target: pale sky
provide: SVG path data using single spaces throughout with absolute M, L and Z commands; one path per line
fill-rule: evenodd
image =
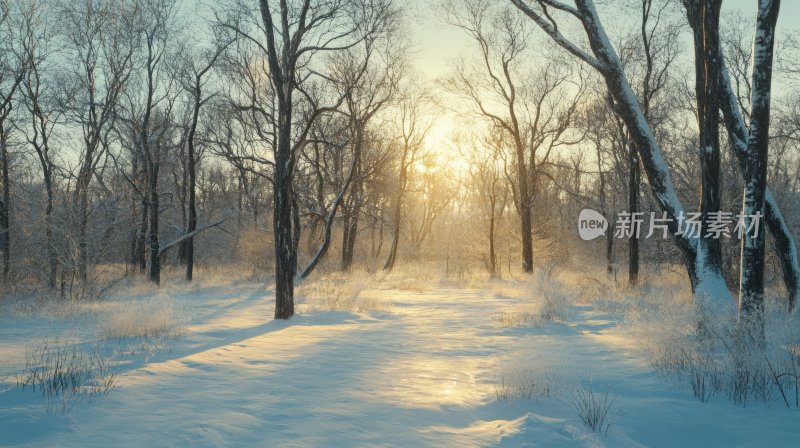
M 461 55 L 468 55 L 473 49 L 474 45 L 464 33 L 446 24 L 437 8 L 442 0 L 398 0 L 399 4 L 408 6 L 409 25 L 416 51 L 414 59 L 416 72 L 424 78 L 423 82 L 434 88 L 433 83 L 436 79 L 446 75 L 453 60 Z M 453 131 L 461 125 L 460 119 L 452 116 L 440 116 L 430 133 L 428 145 L 441 154 L 450 154 L 451 158 L 458 159 L 458 152 L 448 148 Z M 779 20 L 779 36 L 787 32 L 800 30 L 800 0 L 783 0 Z M 614 16 L 608 12 L 620 4 L 629 4 L 632 0 L 596 0 L 597 6 L 609 34 L 613 35 L 614 22 L 624 23 L 625 19 Z M 723 18 L 725 13 L 740 10 L 753 20 L 758 0 L 724 0 L 723 5 Z M 210 17 L 209 6 L 217 3 L 212 0 L 182 0 L 188 8 L 195 6 L 198 17 Z M 689 56 L 692 49 L 687 49 Z M 537 33 L 538 38 L 544 34 Z M 496 0 L 500 2 L 509 0 Z
M 421 50 L 419 61 L 419 68 L 431 79 L 447 74 L 449 61 L 472 45 L 463 33 L 447 25 L 440 16 L 435 5 L 440 3 L 436 0 L 412 0 L 408 3 L 414 4 L 412 15 L 412 27 L 417 45 Z M 783 32 L 800 29 L 800 0 L 782 0 L 779 18 L 779 32 Z M 739 10 L 748 14 L 754 18 L 757 4 L 757 0 L 724 0 L 723 5 L 723 13 Z M 602 2 L 597 1 L 601 19 L 610 19 L 604 12 L 609 6 L 614 4 L 615 0 L 606 0 Z
M 417 69 L 431 80 L 446 74 L 449 62 L 472 45 L 464 34 L 446 24 L 437 9 L 440 0 L 398 0 L 398 4 L 409 6 L 409 22 L 417 50 Z M 781 6 L 781 12 L 779 18 L 779 32 L 800 29 L 800 0 L 783 0 Z M 758 0 L 724 0 L 723 5 L 723 13 L 738 10 L 754 15 Z M 200 16 L 209 17 L 209 6 L 225 1 L 201 0 L 182 0 L 189 11 L 193 6 Z M 612 17 L 606 17 L 603 13 L 610 5 L 614 5 L 619 0 L 596 0 L 603 19 L 610 21 Z M 500 2 L 509 0 L 496 0 Z
M 412 14 L 412 27 L 416 44 L 419 50 L 417 62 L 418 69 L 431 83 L 437 78 L 446 76 L 452 61 L 460 55 L 469 54 L 474 45 L 464 33 L 446 24 L 437 9 L 438 0 L 412 0 L 414 7 Z M 779 17 L 779 35 L 791 31 L 797 32 L 800 28 L 800 0 L 784 0 L 781 5 L 781 11 Z M 461 123 L 461 119 L 450 116 L 443 116 L 431 132 L 430 145 L 443 149 L 450 145 L 449 141 L 454 129 Z M 723 4 L 722 15 L 739 10 L 751 17 L 754 24 L 757 0 L 725 0 Z M 616 19 L 606 12 L 616 4 L 623 2 L 616 0 L 596 0 L 599 12 L 609 33 L 613 35 L 612 20 Z M 458 158 L 458 151 L 451 151 L 453 158 Z M 687 49 L 689 56 L 692 57 L 692 49 Z M 542 33 L 535 34 L 541 38 Z

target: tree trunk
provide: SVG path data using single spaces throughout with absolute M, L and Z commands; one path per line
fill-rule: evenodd
M 160 264 L 159 241 L 159 203 L 158 188 L 159 162 L 150 162 L 150 169 L 148 170 L 149 178 L 149 227 L 148 232 L 149 262 L 148 277 L 153 283 L 160 284 L 160 274 L 161 268 Z
M 606 235 L 606 249 L 605 247 L 606 255 L 606 269 L 609 274 L 614 273 L 613 258 L 613 242 L 615 238 L 613 236 L 613 232 L 607 230 Z M 612 229 L 614 228 L 614 222 L 611 220 L 609 220 L 609 228 Z
M 583 23 L 593 54 L 597 59 L 594 66 L 603 75 L 609 91 L 615 100 L 614 110 L 624 122 L 638 150 L 640 158 L 648 178 L 653 195 L 661 210 L 665 211 L 671 220 L 668 225 L 670 232 L 675 236 L 674 240 L 681 252 L 690 282 L 696 298 L 703 301 L 712 301 L 714 308 L 723 309 L 732 308 L 733 299 L 720 273 L 706 269 L 704 257 L 697 257 L 697 240 L 676 234 L 678 230 L 676 218 L 684 212 L 656 138 L 626 77 L 621 63 L 605 32 L 592 2 L 588 0 L 575 0 L 576 8 L 583 17 Z
M 2 250 L 3 267 L 2 272 L 4 283 L 8 283 L 8 277 L 10 270 L 11 242 L 10 235 L 10 219 L 9 215 L 10 209 L 10 187 L 9 164 L 9 158 L 7 144 L 7 138 L 3 122 L 0 124 L 0 173 L 2 185 L 2 199 L 0 202 L 0 250 Z
M 520 143 L 518 145 L 517 156 L 518 200 L 518 209 L 520 217 L 520 232 L 522 251 L 522 269 L 524 273 L 531 273 L 533 269 L 532 220 L 531 200 L 528 185 L 529 180 L 527 168 L 525 164 L 525 155 Z
M 194 141 L 199 115 L 201 104 L 201 95 L 199 77 L 195 86 L 194 105 L 192 119 L 187 139 L 186 171 L 187 175 L 187 222 L 186 233 L 191 233 L 195 231 L 197 223 L 196 200 L 196 168 L 195 145 Z M 194 237 L 189 237 L 184 244 L 184 251 L 186 266 L 185 279 L 190 282 L 193 280 L 194 256 Z
M 188 192 L 189 176 L 188 169 L 187 150 L 185 150 L 181 144 L 181 149 L 177 155 L 181 163 L 182 169 L 182 178 L 179 182 L 176 178 L 176 194 L 179 199 L 179 208 L 181 215 L 181 226 L 183 234 L 188 233 L 187 228 L 189 227 Z M 184 240 L 178 247 L 176 255 L 176 261 L 178 265 L 187 266 L 188 262 L 188 240 Z M 188 146 L 188 137 L 185 145 Z
M 137 268 L 140 273 L 144 273 L 146 269 L 146 264 L 147 262 L 146 257 L 148 218 L 148 208 L 149 208 L 147 195 L 142 197 L 141 206 L 141 215 L 136 237 L 136 250 L 135 257 Z
M 493 195 L 490 201 L 490 217 L 488 233 L 489 247 L 489 256 L 488 269 L 491 277 L 496 278 L 496 264 L 495 237 L 495 199 Z
M 275 170 L 273 191 L 275 208 L 273 213 L 275 261 L 275 292 L 276 298 L 275 319 L 290 319 L 294 313 L 293 287 L 294 281 L 292 246 L 292 216 L 290 179 L 285 169 L 288 159 L 288 140 L 286 140 L 286 152 L 279 151 Z M 285 131 L 288 135 L 288 125 Z
M 639 205 L 640 169 L 638 153 L 635 144 L 628 142 L 627 146 L 628 148 L 629 179 L 628 192 L 628 206 L 632 221 L 633 227 L 631 234 L 628 240 L 629 256 L 629 280 L 628 278 L 629 287 L 636 287 L 638 283 L 639 265 L 639 249 L 638 245 L 639 227 L 636 217 L 639 212 Z
M 85 188 L 81 188 L 78 198 L 78 232 L 77 263 L 79 280 L 82 286 L 86 286 L 88 279 L 87 271 L 88 267 L 88 243 L 87 239 L 88 235 L 88 188 L 89 180 L 81 181 L 79 177 L 78 182 L 83 184 Z
M 517 180 L 519 193 L 517 201 L 520 205 L 516 208 L 519 212 L 519 230 L 522 246 L 522 272 L 528 274 L 533 272 L 533 240 L 531 218 L 531 198 L 528 189 L 528 170 L 525 164 L 525 153 L 521 142 L 517 141 Z
M 409 149 L 407 143 L 403 148 L 400 164 L 399 188 L 393 212 L 393 221 L 394 227 L 392 230 L 392 241 L 387 259 L 382 268 L 387 271 L 391 271 L 395 265 L 399 241 L 401 226 L 403 197 L 406 189 L 408 174 L 408 161 Z
M 719 238 L 714 238 L 707 233 L 709 222 L 720 213 L 720 160 L 719 137 L 719 81 L 720 59 L 718 55 L 719 41 L 719 20 L 721 1 L 711 0 L 703 0 L 699 2 L 691 2 L 686 4 L 690 24 L 693 30 L 695 55 L 697 117 L 699 132 L 699 157 L 702 176 L 700 208 L 701 216 L 701 229 L 698 241 L 698 276 L 705 276 L 708 271 L 723 279 L 722 272 L 721 242 Z
M 51 175 L 49 170 L 46 170 L 44 179 L 47 199 L 46 210 L 45 208 L 46 243 L 47 249 L 49 270 L 48 277 L 48 285 L 50 289 L 55 289 L 56 285 L 57 272 L 58 268 L 58 256 L 53 234 L 52 214 L 53 206 L 53 192 Z
M 275 292 L 276 298 L 275 319 L 290 319 L 294 313 L 294 305 L 295 249 L 293 242 L 292 185 L 291 147 L 291 97 L 288 84 L 278 99 L 278 140 L 275 155 L 275 166 L 273 180 L 273 199 L 274 203 L 273 224 L 275 259 Z
M 763 339 L 765 239 L 763 228 L 763 219 L 766 188 L 769 136 L 771 84 L 775 28 L 780 5 L 780 0 L 760 0 L 758 10 L 753 48 L 752 87 L 751 102 L 752 106 L 744 191 L 743 198 L 743 236 L 741 246 L 740 290 L 739 309 L 740 325 L 745 333 L 759 339 Z M 759 225 L 758 233 L 749 230 L 751 225 Z
M 341 268 L 344 272 L 352 266 L 353 261 L 355 244 L 357 236 L 360 218 L 362 185 L 360 178 L 353 186 L 352 193 L 353 202 L 348 214 L 349 216 L 344 216 L 344 223 L 342 247 Z
M 520 230 L 522 238 L 522 258 L 523 256 L 522 268 L 524 273 L 532 273 L 533 269 L 533 258 L 532 235 L 531 208 L 530 204 L 523 204 L 521 205 Z
M 766 224 L 773 238 L 774 243 L 773 247 L 778 256 L 782 271 L 783 281 L 788 293 L 788 308 L 791 313 L 797 309 L 795 305 L 800 298 L 800 259 L 796 242 L 788 225 L 771 191 L 768 187 L 765 192 L 765 200 L 764 207 Z M 743 176 L 747 176 L 747 168 L 749 131 L 739 110 L 736 94 L 733 89 L 726 67 L 721 62 L 720 67 L 720 87 L 723 92 L 723 98 L 720 104 L 731 144 L 730 146 L 737 159 L 740 170 Z

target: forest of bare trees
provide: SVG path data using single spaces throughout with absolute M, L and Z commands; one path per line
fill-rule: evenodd
M 739 309 L 739 321 L 747 332 L 762 333 L 765 288 L 778 290 L 792 314 L 800 291 L 800 259 L 797 252 L 800 109 L 793 83 L 798 80 L 793 40 L 776 40 L 779 0 L 759 0 L 755 23 L 721 13 L 721 0 L 626 0 L 618 3 L 629 18 L 606 24 L 591 0 L 477 0 L 440 2 L 443 24 L 466 38 L 467 47 L 450 59 L 446 75 L 427 81 L 412 64 L 417 50 L 408 26 L 414 19 L 403 3 L 390 0 L 225 0 L 202 17 L 180 0 L 0 1 L 0 244 L 4 293 L 39 290 L 70 300 L 96 297 L 121 278 L 140 275 L 157 284 L 168 274 L 193 281 L 196 267 L 238 263 L 275 286 L 275 319 L 289 319 L 294 313 L 294 285 L 318 271 L 391 270 L 399 263 L 422 259 L 444 260 L 448 268 L 485 270 L 493 277 L 520 275 L 575 257 L 591 257 L 619 282 L 635 287 L 650 269 L 680 266 L 702 311 L 718 315 Z M 610 230 L 597 242 L 583 242 L 577 236 L 577 215 L 584 208 L 596 209 L 609 220 Z M 714 220 L 727 213 L 744 231 L 741 239 L 711 238 Z M 664 221 L 664 239 L 648 220 L 633 221 L 627 234 L 614 235 L 620 217 L 650 216 L 651 211 Z M 446 116 L 460 125 L 446 130 L 447 142 L 430 137 Z M 683 227 L 696 211 L 700 229 L 694 236 Z

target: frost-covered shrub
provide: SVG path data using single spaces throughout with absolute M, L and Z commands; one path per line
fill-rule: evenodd
M 580 386 L 576 387 L 569 400 L 576 411 L 580 420 L 586 427 L 593 431 L 607 434 L 612 423 L 610 413 L 616 401 L 616 396 L 610 394 L 609 390 L 601 391 L 592 390 L 591 384 L 587 386 Z
M 111 311 L 104 317 L 101 333 L 104 338 L 111 339 L 134 338 L 152 339 L 157 338 L 171 338 L 181 336 L 185 330 L 183 317 L 170 297 L 165 295 L 160 295 L 146 300 L 141 300 L 131 303 L 121 304 Z
M 530 305 L 527 305 L 517 310 L 497 312 L 492 316 L 499 326 L 504 327 L 526 326 L 531 327 L 535 327 L 543 325 L 549 322 L 553 322 L 558 323 L 566 321 L 573 306 L 560 295 L 552 295 L 546 292 L 543 298 Z
M 564 295 L 556 293 L 544 293 L 544 299 L 541 303 L 538 312 L 539 316 L 546 320 L 556 322 L 563 322 L 567 319 L 572 308 L 572 304 L 568 301 Z
M 557 392 L 558 384 L 556 375 L 551 371 L 526 367 L 507 367 L 499 370 L 494 386 L 495 396 L 498 401 L 510 402 L 517 399 L 532 400 L 538 400 L 550 397 Z
M 746 406 L 751 403 L 779 401 L 790 407 L 800 407 L 800 357 L 796 347 L 800 346 L 800 330 L 797 323 L 787 317 L 784 309 L 770 309 L 765 316 L 765 339 L 754 340 L 738 333 L 736 323 L 730 320 L 705 313 L 706 317 L 698 319 L 696 315 L 704 315 L 690 309 L 670 310 L 664 306 L 640 315 L 635 325 L 648 333 L 641 340 L 648 345 L 654 370 L 680 384 L 690 384 L 694 396 L 703 403 L 719 394 L 737 405 Z
M 386 311 L 390 309 L 389 305 L 375 298 L 362 296 L 362 291 L 373 281 L 357 272 L 347 276 L 343 276 L 339 273 L 323 274 L 313 280 L 309 280 L 298 286 L 296 294 L 303 299 L 299 308 L 312 311 L 352 311 L 357 312 Z
M 238 263 L 242 265 L 252 266 L 259 270 L 269 270 L 273 268 L 274 254 L 272 243 L 273 238 L 270 232 L 257 227 L 248 228 L 240 230 L 236 241 L 235 254 L 235 258 Z
M 50 410 L 66 411 L 76 404 L 107 393 L 113 388 L 116 382 L 116 374 L 114 370 L 114 364 L 96 349 L 89 349 L 57 339 L 45 340 L 29 349 L 26 355 L 26 365 L 22 374 L 17 380 L 17 386 L 24 390 L 28 389 L 42 394 L 47 400 Z
M 519 311 L 507 311 L 496 313 L 493 316 L 498 325 L 502 327 L 512 327 L 525 325 L 526 326 L 537 326 L 541 324 L 542 320 L 539 315 L 533 312 L 521 310 Z

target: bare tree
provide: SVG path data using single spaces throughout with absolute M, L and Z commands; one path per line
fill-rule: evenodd
M 465 5 L 448 4 L 447 10 L 450 23 L 468 34 L 478 48 L 480 57 L 470 65 L 463 61 L 455 66 L 454 73 L 443 82 L 447 91 L 466 98 L 474 105 L 476 112 L 493 126 L 504 131 L 508 135 L 505 139 L 512 152 L 512 179 L 515 203 L 520 219 L 520 233 L 523 271 L 528 273 L 533 271 L 532 208 L 538 175 L 549 163 L 552 150 L 559 146 L 580 141 L 569 134 L 579 101 L 580 85 L 572 85 L 572 70 L 566 65 L 552 60 L 542 60 L 541 67 L 531 74 L 526 63 L 535 57 L 530 46 L 531 34 L 526 21 L 507 8 L 496 8 L 486 0 L 471 0 Z
M 10 269 L 11 259 L 10 204 L 11 199 L 10 190 L 10 174 L 9 136 L 10 128 L 8 121 L 12 111 L 13 102 L 27 71 L 29 63 L 28 44 L 28 36 L 25 32 L 26 18 L 29 14 L 22 2 L 15 2 L 1 1 L 0 6 L 0 184 L 2 184 L 2 197 L 0 197 L 0 248 L 3 265 L 2 272 L 3 280 L 7 282 Z
M 299 153 L 307 143 L 307 137 L 314 122 L 320 115 L 335 110 L 345 98 L 340 97 L 323 107 L 307 88 L 314 78 L 326 81 L 327 77 L 316 70 L 312 63 L 326 52 L 348 50 L 385 25 L 387 7 L 385 2 L 364 2 L 299 0 L 291 3 L 283 1 L 277 6 L 269 0 L 260 0 L 257 12 L 242 2 L 237 2 L 229 17 L 218 19 L 219 23 L 239 37 L 253 43 L 268 63 L 268 74 L 275 100 L 275 132 L 272 163 L 273 204 L 273 227 L 275 251 L 276 319 L 289 319 L 294 313 L 294 278 L 297 266 L 297 245 L 299 238 L 299 218 L 293 186 L 294 176 Z M 309 105 L 308 113 L 296 114 L 296 94 Z
M 641 0 L 640 11 L 641 20 L 638 35 L 633 38 L 637 62 L 642 66 L 637 94 L 644 116 L 657 132 L 661 121 L 654 117 L 659 98 L 667 86 L 670 71 L 673 67 L 678 55 L 678 39 L 680 26 L 670 19 L 670 1 Z M 620 129 L 627 147 L 628 169 L 628 212 L 633 213 L 639 212 L 640 183 L 641 173 L 639 155 L 635 143 L 629 141 L 626 130 Z M 638 282 L 639 268 L 638 228 L 629 237 L 629 285 L 635 286 Z M 623 54 L 622 61 L 628 70 L 633 63 L 634 57 L 626 58 Z M 716 239 L 709 244 L 719 247 Z M 613 98 L 609 98 L 613 108 Z
M 211 72 L 217 61 L 231 42 L 218 40 L 216 48 L 202 55 L 196 53 L 190 55 L 183 60 L 184 67 L 181 76 L 181 84 L 184 90 L 188 93 L 190 101 L 190 112 L 188 126 L 185 139 L 186 152 L 185 159 L 185 184 L 187 220 L 184 234 L 192 234 L 197 228 L 196 185 L 196 168 L 197 164 L 196 137 L 201 109 L 213 96 L 204 93 L 204 87 Z M 185 258 L 186 268 L 185 279 L 192 282 L 194 263 L 194 237 L 189 237 L 182 243 L 181 252 Z
M 405 48 L 392 42 L 401 38 L 391 29 L 383 29 L 381 35 L 367 36 L 362 45 L 354 47 L 344 52 L 334 64 L 332 74 L 339 82 L 343 104 L 343 113 L 347 121 L 348 146 L 352 149 L 350 165 L 340 191 L 335 197 L 325 217 L 322 243 L 309 264 L 300 275 L 301 279 L 307 277 L 327 251 L 330 244 L 332 225 L 337 212 L 353 182 L 358 184 L 357 190 L 363 190 L 364 169 L 362 162 L 364 147 L 369 144 L 367 134 L 370 126 L 376 117 L 380 113 L 393 101 L 398 89 L 399 79 L 404 73 Z M 342 217 L 343 222 L 342 268 L 347 269 L 352 262 L 360 209 L 355 207 Z M 352 194 L 356 202 L 362 200 L 357 194 Z M 387 22 L 396 22 L 399 17 L 394 17 Z
M 125 5 L 105 0 L 80 0 L 75 2 L 62 2 L 59 15 L 66 48 L 65 56 L 76 62 L 71 74 L 72 85 L 66 86 L 78 94 L 70 96 L 69 119 L 80 126 L 82 135 L 78 171 L 73 192 L 73 201 L 77 210 L 76 262 L 79 279 L 82 285 L 87 285 L 88 253 L 88 235 L 90 204 L 90 186 L 107 148 L 103 143 L 112 130 L 120 97 L 130 77 L 136 43 L 136 33 L 132 32 L 130 20 L 137 14 Z
M 487 222 L 486 230 L 487 244 L 487 268 L 491 277 L 497 277 L 497 263 L 496 232 L 497 222 L 507 205 L 508 191 L 503 174 L 502 162 L 499 153 L 503 148 L 497 148 L 499 142 L 493 142 L 491 136 L 482 140 L 485 145 L 479 146 L 473 143 L 471 151 L 467 156 L 470 161 L 470 168 L 469 173 L 472 192 L 477 198 Z
M 422 152 L 426 138 L 433 124 L 430 120 L 426 119 L 425 109 L 430 103 L 430 99 L 418 94 L 414 95 L 407 94 L 402 97 L 398 106 L 399 111 L 400 143 L 400 156 L 398 168 L 398 176 L 397 191 L 394 198 L 392 208 L 392 241 L 387 258 L 383 266 L 384 270 L 391 271 L 395 265 L 400 237 L 405 196 L 409 189 L 409 177 Z
M 28 44 L 26 49 L 29 66 L 23 85 L 23 103 L 29 115 L 29 126 L 19 126 L 28 143 L 34 150 L 41 169 L 46 198 L 44 226 L 45 234 L 45 250 L 48 266 L 47 285 L 52 289 L 56 287 L 59 258 L 55 239 L 53 217 L 55 194 L 55 170 L 54 151 L 50 144 L 56 126 L 61 121 L 65 111 L 59 106 L 58 91 L 53 87 L 58 81 L 52 62 L 57 55 L 50 47 L 53 37 L 48 25 L 46 12 L 36 3 L 31 3 L 30 9 L 25 11 L 25 27 Z
M 172 111 L 176 98 L 176 89 L 172 78 L 167 71 L 168 60 L 172 57 L 169 45 L 174 37 L 176 4 L 174 0 L 138 0 L 136 4 L 140 19 L 134 32 L 139 33 L 142 44 L 141 62 L 137 62 L 134 67 L 141 90 L 127 94 L 129 121 L 135 135 L 134 144 L 141 153 L 145 168 L 148 226 L 147 224 L 148 278 L 158 285 L 161 279 L 159 175 L 164 156 L 171 142 L 169 140 L 174 129 Z

